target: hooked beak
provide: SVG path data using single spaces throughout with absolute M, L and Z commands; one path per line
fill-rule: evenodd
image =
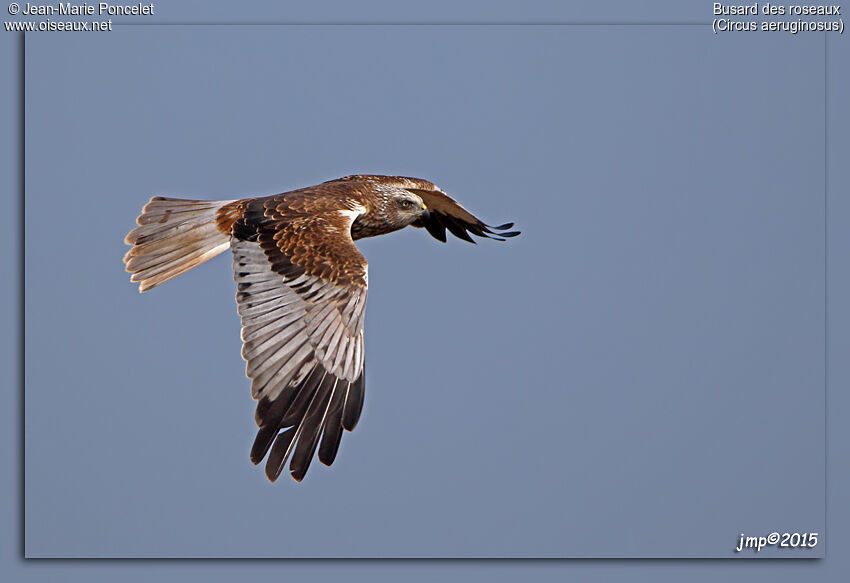
M 423 203 L 423 207 L 419 215 L 420 218 L 427 221 L 430 217 L 430 212 L 424 204 Z

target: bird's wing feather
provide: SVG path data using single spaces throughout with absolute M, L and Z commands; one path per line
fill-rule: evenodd
M 257 199 L 246 207 L 241 224 L 236 224 L 232 241 L 234 276 L 238 286 L 237 301 L 242 323 L 243 355 L 248 376 L 252 379 L 252 395 L 258 402 L 255 418 L 260 427 L 250 456 L 258 464 L 271 449 L 266 467 L 267 476 L 275 481 L 291 456 L 290 472 L 297 481 L 303 479 L 321 437 L 320 460 L 328 465 L 334 461 L 343 429 L 354 429 L 362 408 L 364 356 L 363 323 L 367 293 L 367 264 L 350 238 L 350 227 L 356 213 L 339 211 L 303 213 L 280 207 L 286 202 Z
M 472 214 L 460 204 L 442 191 L 411 188 L 407 189 L 420 196 L 428 208 L 430 215 L 426 218 L 418 219 L 412 226 L 426 228 L 432 236 L 442 242 L 446 242 L 446 230 L 461 239 L 474 243 L 470 233 L 476 236 L 500 240 L 504 238 L 519 235 L 519 231 L 508 231 L 514 223 L 508 223 L 494 227 L 486 224 Z

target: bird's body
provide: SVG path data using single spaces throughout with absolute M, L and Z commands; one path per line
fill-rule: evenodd
M 238 310 L 242 320 L 243 355 L 252 384 L 252 396 L 259 401 L 255 416 L 259 429 L 250 457 L 257 464 L 268 454 L 265 474 L 275 481 L 289 457 L 292 476 L 301 481 L 318 446 L 320 462 L 330 465 L 335 458 L 343 429 L 352 430 L 359 419 L 365 386 L 363 328 L 368 282 L 368 265 L 353 240 L 389 233 L 409 225 L 426 228 L 437 240 L 446 241 L 446 230 L 470 242 L 469 233 L 490 238 L 509 237 L 519 233 L 504 231 L 512 226 L 488 227 L 429 181 L 397 176 L 356 175 L 272 196 L 228 201 L 201 201 L 153 197 L 124 241 L 134 246 L 124 257 L 127 269 L 145 292 L 230 248 L 233 252 Z

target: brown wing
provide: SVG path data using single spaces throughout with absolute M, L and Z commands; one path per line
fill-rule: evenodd
M 260 427 L 251 452 L 251 460 L 257 464 L 268 454 L 265 473 L 273 482 L 280 474 L 287 460 L 291 457 L 290 472 L 297 481 L 303 479 L 318 445 L 320 462 L 330 465 L 335 459 L 343 429 L 353 430 L 362 409 L 364 389 L 364 356 L 363 323 L 367 293 L 367 263 L 350 238 L 350 225 L 357 213 L 355 209 L 323 208 L 319 199 L 310 200 L 313 208 L 300 207 L 305 202 L 297 197 L 275 197 L 245 202 L 243 215 L 233 226 L 234 277 L 238 284 L 237 301 L 242 322 L 243 356 L 247 362 L 246 373 L 252 380 L 252 395 L 258 402 L 255 418 Z
M 428 208 L 430 215 L 426 218 L 418 219 L 412 226 L 426 228 L 432 236 L 442 242 L 446 242 L 446 229 L 459 238 L 470 242 L 475 243 L 469 233 L 477 236 L 499 240 L 519 235 L 520 231 L 506 231 L 512 227 L 514 223 L 508 223 L 494 227 L 486 224 L 473 215 L 456 201 L 441 191 L 410 188 L 406 188 L 422 198 Z

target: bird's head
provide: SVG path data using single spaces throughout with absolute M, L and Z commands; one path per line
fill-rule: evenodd
M 362 216 L 357 220 L 362 224 L 369 224 L 380 227 L 383 232 L 398 230 L 417 222 L 421 222 L 428 219 L 430 215 L 427 205 L 417 191 L 439 191 L 438 187 L 428 181 L 420 179 L 400 176 L 366 175 L 351 175 L 336 180 L 342 182 L 355 182 L 370 190 L 375 195 L 374 202 L 367 216 Z
M 418 219 L 427 216 L 429 212 L 426 205 L 420 196 L 404 189 L 399 188 L 386 193 L 381 196 L 381 213 L 386 221 L 394 228 L 402 228 L 409 225 Z
M 379 177 L 383 180 L 370 181 L 370 185 L 377 196 L 378 205 L 377 214 L 386 225 L 394 229 L 401 229 L 411 224 L 419 219 L 428 217 L 429 211 L 422 197 L 408 189 L 419 185 L 417 184 L 407 184 L 413 180 L 401 177 Z

